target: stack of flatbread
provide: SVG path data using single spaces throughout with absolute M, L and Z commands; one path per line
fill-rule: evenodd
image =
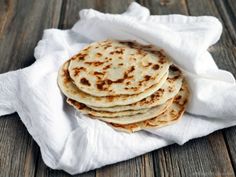
M 181 118 L 185 110 L 189 98 L 189 91 L 188 86 L 179 68 L 172 64 L 171 60 L 163 50 L 150 45 L 142 45 L 135 42 L 107 40 L 106 41 L 96 42 L 91 44 L 82 50 L 63 64 L 59 71 L 58 79 L 58 83 L 61 90 L 67 97 L 67 102 L 82 113 L 88 115 L 92 118 L 101 120 L 116 129 L 128 132 L 133 132 L 147 128 L 158 127 L 162 127 L 173 123 Z

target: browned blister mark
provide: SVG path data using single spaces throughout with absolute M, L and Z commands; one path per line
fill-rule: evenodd
M 167 78 L 167 82 L 172 83 L 175 81 L 171 78 Z
M 77 108 L 81 110 L 82 109 L 86 107 L 88 107 L 84 104 L 83 104 L 71 99 L 68 99 L 68 103 L 69 102 Z
M 111 102 L 114 100 L 114 96 L 107 96 L 108 101 Z
M 80 53 L 76 55 L 76 59 L 77 58 L 80 60 L 84 60 L 87 55 L 87 54 Z
M 150 80 L 151 76 L 147 75 L 144 76 L 145 81 L 146 81 Z
M 94 75 L 105 75 L 103 74 L 105 73 L 96 71 L 95 70 Z
M 174 91 L 174 88 L 170 86 L 168 86 L 168 92 L 170 92 L 170 93 Z
M 82 67 L 76 67 L 78 68 L 73 68 L 73 70 L 74 76 L 75 76 L 79 75 L 81 71 L 86 71 L 86 68 Z
M 174 110 L 172 110 L 171 109 L 170 114 L 172 117 L 177 117 L 178 115 L 177 114 L 179 113 Z
M 113 64 L 109 64 L 105 66 L 101 69 L 105 70 L 109 69 L 112 65 Z
M 157 70 L 161 67 L 157 64 L 156 64 L 155 65 L 154 64 L 152 68 L 153 70 Z
M 110 44 L 107 44 L 103 45 L 103 46 L 105 50 L 108 48 L 112 47 L 112 45 Z
M 87 51 L 92 47 L 88 46 L 87 48 L 83 49 L 83 51 Z
M 164 58 L 160 58 L 158 62 L 161 64 L 164 64 L 168 61 Z
M 69 74 L 69 71 L 66 69 L 64 69 L 63 72 L 62 77 L 63 75 L 64 81 L 63 79 L 64 83 L 67 83 L 71 81 Z
M 97 83 L 97 87 L 99 90 L 103 90 L 107 89 L 105 90 L 109 89 L 106 87 L 114 83 L 116 84 L 117 83 L 123 83 L 125 79 L 129 79 L 134 77 L 133 76 L 129 76 L 129 72 L 130 73 L 135 70 L 135 67 L 133 66 L 131 66 L 124 74 L 123 78 L 118 79 L 113 81 L 109 79 L 102 80 Z
M 181 75 L 177 75 L 175 76 L 172 78 L 170 78 L 174 81 L 177 80 L 180 76 Z
M 96 66 L 99 66 L 103 64 L 105 62 L 96 61 L 92 61 L 94 62 L 85 62 L 85 64 Z
M 144 64 L 143 63 L 143 67 L 148 67 L 152 65 L 154 63 L 148 62 L 146 65 Z
M 102 57 L 102 54 L 98 52 L 97 54 L 96 52 L 96 57 Z
M 125 85 L 130 85 L 131 82 L 129 81 L 125 83 L 127 84 Z
M 85 78 L 83 78 L 79 81 L 84 85 L 90 86 L 91 85 L 89 81 Z
M 125 50 L 124 48 L 120 48 L 116 50 L 110 52 L 111 55 L 118 54 L 123 54 Z

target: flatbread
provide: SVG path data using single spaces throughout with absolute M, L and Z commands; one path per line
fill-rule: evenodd
M 143 121 L 137 123 L 127 124 L 125 125 L 113 123 L 109 123 L 109 125 L 113 127 L 115 129 L 121 131 L 129 132 L 133 132 L 138 131 L 143 129 L 152 128 L 163 127 L 174 123 L 180 119 L 185 111 L 187 104 L 189 100 L 189 94 L 190 96 L 188 85 L 186 81 L 185 81 L 182 86 L 179 93 L 176 95 L 170 107 L 164 112 L 158 116 L 154 117 L 154 118 Z
M 109 96 L 132 95 L 141 93 L 156 84 L 160 82 L 160 78 L 164 76 L 168 70 L 171 63 L 167 56 L 163 50 L 149 51 L 151 50 L 143 50 L 144 46 L 130 42 L 122 42 L 111 40 L 105 40 L 107 41 L 96 42 L 91 44 L 87 47 L 79 52 L 76 56 L 72 57 L 71 61 L 68 68 L 70 76 L 74 82 L 74 83 L 81 91 L 94 96 Z
M 147 111 L 143 113 L 133 115 L 129 116 L 115 117 L 95 117 L 98 119 L 108 123 L 120 124 L 121 125 L 129 124 L 138 122 L 150 119 L 159 115 L 165 111 L 171 104 L 173 100 L 174 99 L 169 99 L 165 104 L 151 108 Z
M 145 109 L 157 106 L 158 105 L 164 104 L 168 99 L 172 98 L 178 93 L 180 89 L 182 84 L 183 76 L 181 72 L 176 66 L 172 65 L 170 67 L 169 74 L 167 79 L 161 88 L 155 92 L 155 93 L 144 99 L 135 103 L 127 105 L 110 107 L 101 107 L 87 106 L 95 110 L 102 111 L 115 112 L 131 110 L 136 110 Z
M 166 121 L 158 121 L 158 119 L 153 118 L 154 121 L 155 119 L 155 124 L 151 125 L 148 125 L 148 121 L 138 122 L 140 123 L 135 123 L 131 124 L 123 125 L 108 123 L 112 128 L 116 130 L 125 132 L 130 133 L 136 132 L 144 129 L 159 128 L 163 127 L 176 123 L 179 119 L 177 118 L 172 120 Z M 181 118 L 182 114 L 180 117 Z
M 111 120 L 112 118 L 113 122 L 120 123 L 122 120 L 122 123 L 132 123 L 137 122 L 148 119 L 148 118 L 159 115 L 160 114 L 166 110 L 171 104 L 172 103 L 172 99 L 169 100 L 165 103 L 159 106 L 154 107 L 150 109 L 129 110 L 128 111 L 112 112 L 100 111 L 94 110 L 88 107 L 84 104 L 78 102 L 71 99 L 67 99 L 67 102 L 71 105 L 76 109 L 85 114 L 87 114 L 91 117 L 100 119 L 101 120 L 105 120 L 109 122 L 110 118 Z
M 165 75 L 161 78 L 159 78 L 159 83 L 154 85 L 143 92 L 139 94 L 131 95 L 108 96 L 106 97 L 96 97 L 86 93 L 77 88 L 73 82 L 69 75 L 68 68 L 70 60 L 67 60 L 60 69 L 59 71 L 58 78 L 58 84 L 61 90 L 67 97 L 77 101 L 84 104 L 96 107 L 110 107 L 120 105 L 125 105 L 134 103 L 143 99 L 149 96 L 155 92 L 163 85 L 167 78 L 169 72 L 165 73 Z M 161 98 L 160 101 L 162 101 Z

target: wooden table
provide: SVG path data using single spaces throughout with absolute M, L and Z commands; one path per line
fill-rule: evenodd
M 42 36 L 43 30 L 47 28 L 70 28 L 78 19 L 78 11 L 85 8 L 93 8 L 103 12 L 120 13 L 124 11 L 132 0 L 25 0 L 0 0 L 0 72 L 3 73 L 10 70 L 14 70 L 28 66 L 34 62 L 33 51 L 38 41 Z M 236 164 L 236 127 L 218 131 L 206 137 L 193 140 L 182 146 L 176 145 L 172 145 L 149 153 L 131 160 L 112 165 L 80 175 L 74 175 L 77 177 L 134 177 L 184 176 L 188 177 L 193 176 L 202 176 L 206 177 L 215 176 L 235 176 Z M 209 49 L 219 67 L 230 71 L 236 76 L 236 0 L 139 0 L 138 2 L 149 8 L 152 14 L 171 14 L 175 13 L 189 15 L 211 15 L 219 18 L 224 25 L 224 30 L 221 40 L 215 45 Z M 0 117 L 0 177 L 21 177 L 25 176 L 32 177 L 65 177 L 70 175 L 62 171 L 50 170 L 43 162 L 40 153 L 39 148 L 27 131 L 16 112 L 14 115 Z

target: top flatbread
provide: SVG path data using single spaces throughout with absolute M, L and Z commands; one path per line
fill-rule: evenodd
M 99 97 L 93 96 L 84 92 L 77 88 L 69 76 L 68 67 L 70 60 L 65 62 L 62 66 L 59 71 L 58 78 L 58 84 L 61 90 L 67 97 L 84 104 L 96 107 L 110 107 L 120 105 L 125 105 L 134 103 L 143 99 L 149 96 L 158 90 L 163 85 L 167 78 L 169 72 L 165 73 L 165 74 L 162 78 L 158 78 L 159 82 L 156 84 L 152 86 L 143 92 L 139 94 L 129 95 L 111 96 Z M 158 102 L 164 102 L 170 98 L 167 97 L 161 97 Z
M 76 56 L 72 57 L 68 68 L 70 76 L 77 87 L 84 92 L 94 96 L 105 96 L 128 95 L 138 94 L 144 91 L 160 81 L 160 80 L 167 72 L 171 63 L 166 54 L 161 50 L 143 50 L 148 48 L 148 46 L 137 45 L 137 43 L 106 40 L 106 41 L 92 43 L 87 47 L 79 52 Z

